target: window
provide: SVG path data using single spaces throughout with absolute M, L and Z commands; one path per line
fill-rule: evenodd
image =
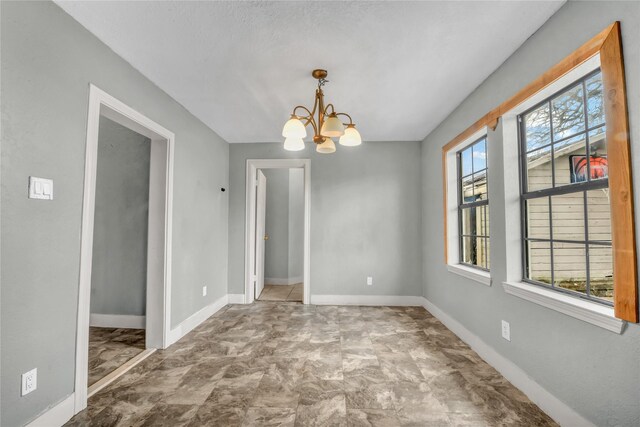
M 524 280 L 605 304 L 613 305 L 613 265 L 607 153 L 606 128 L 604 111 L 602 73 L 598 69 L 518 116 L 520 135 L 522 233 Z
M 483 136 L 457 153 L 458 175 L 458 226 L 460 263 L 486 270 L 490 269 L 489 214 L 487 148 L 487 138 Z

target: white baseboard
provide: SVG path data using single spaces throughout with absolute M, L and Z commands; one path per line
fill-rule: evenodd
M 302 275 L 298 277 L 288 278 L 265 278 L 264 281 L 265 284 L 274 285 L 291 285 L 295 284 L 302 283 L 304 279 Z
M 130 315 L 122 315 L 104 314 L 90 313 L 90 326 L 96 327 L 119 328 L 142 329 L 146 328 L 146 316 Z
M 444 324 L 449 329 L 472 348 L 478 355 L 497 370 L 509 381 L 526 395 L 547 414 L 562 426 L 593 426 L 594 424 L 587 420 L 532 379 L 518 366 L 508 359 L 504 357 L 457 321 L 423 297 L 423 307 Z
M 228 304 L 245 304 L 244 299 L 245 295 L 243 294 L 228 294 Z
M 226 294 L 207 306 L 206 306 L 183 321 L 169 332 L 167 346 L 168 346 L 176 342 L 222 308 L 228 303 L 228 296 Z
M 47 427 L 62 426 L 74 416 L 75 393 L 73 393 L 60 402 L 49 408 L 35 419 L 27 424 L 26 427 Z
M 311 304 L 320 305 L 351 305 L 374 306 L 423 306 L 423 297 L 419 296 L 403 296 L 381 295 L 315 295 L 311 294 Z

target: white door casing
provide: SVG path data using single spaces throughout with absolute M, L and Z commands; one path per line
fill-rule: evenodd
M 256 254 L 254 264 L 254 278 L 255 288 L 254 299 L 258 298 L 264 288 L 265 247 L 266 223 L 266 201 L 267 179 L 262 171 L 258 169 L 256 183 L 257 187 L 256 196 L 256 232 L 255 236 Z

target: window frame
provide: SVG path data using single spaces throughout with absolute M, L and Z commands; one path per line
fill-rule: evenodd
M 490 239 L 490 233 L 485 235 L 471 234 L 467 235 L 463 234 L 463 210 L 484 206 L 489 207 L 489 175 L 488 150 L 488 135 L 484 134 L 470 143 L 466 144 L 456 151 L 456 156 L 457 172 L 456 176 L 458 199 L 457 207 L 458 215 L 458 251 L 459 255 L 458 260 L 459 264 L 467 267 L 477 269 L 489 273 L 490 271 L 490 245 L 488 244 Z M 487 193 L 486 198 L 468 203 L 464 203 L 462 194 L 463 190 L 463 178 L 472 177 L 477 173 L 485 171 Z M 466 237 L 475 238 L 476 240 L 480 237 L 483 241 L 484 250 L 486 254 L 488 267 L 464 262 L 464 240 Z M 473 147 L 482 141 L 485 143 L 485 168 L 477 171 L 473 167 Z M 462 152 L 471 148 L 471 153 L 472 169 L 470 174 L 463 176 L 462 165 Z M 487 215 L 486 221 L 489 225 L 489 219 Z
M 449 195 L 449 152 L 461 143 L 485 127 L 495 131 L 502 116 L 511 111 L 556 81 L 596 56 L 600 57 L 603 85 L 605 115 L 607 119 L 606 137 L 608 146 L 609 186 L 611 213 L 612 254 L 614 261 L 614 314 L 617 319 L 634 323 L 639 323 L 638 284 L 638 273 L 636 243 L 636 226 L 635 222 L 631 154 L 624 62 L 623 58 L 620 22 L 615 21 L 503 102 L 485 114 L 442 147 L 442 161 L 444 225 L 444 262 L 451 268 L 449 261 L 453 252 L 450 247 L 453 242 L 449 239 L 450 208 Z M 509 273 L 514 267 L 507 252 L 506 266 Z M 588 302 L 576 298 L 576 301 Z M 592 304 L 598 307 L 604 307 L 598 304 Z
M 585 155 L 589 159 L 591 145 L 589 139 L 589 133 L 597 129 L 606 128 L 606 116 L 603 123 L 589 128 L 588 93 L 585 82 L 597 74 L 603 74 L 600 66 L 552 93 L 544 99 L 523 111 L 517 114 L 518 134 L 519 180 L 520 195 L 521 241 L 522 281 L 593 302 L 613 307 L 615 302 L 591 296 L 590 291 L 590 272 L 589 251 L 591 246 L 601 246 L 613 248 L 612 241 L 590 240 L 589 235 L 587 203 L 587 191 L 603 189 L 609 189 L 609 178 L 604 178 L 560 186 L 556 186 L 556 177 L 554 145 L 570 139 L 580 135 L 584 135 Z M 584 245 L 585 251 L 586 294 L 561 287 L 555 285 L 554 252 L 554 246 L 555 242 L 560 243 Z M 584 208 L 584 240 L 553 239 L 553 211 L 552 196 L 582 193 Z M 558 96 L 579 86 L 583 89 L 584 129 L 556 140 L 554 138 L 552 103 Z M 528 190 L 527 154 L 547 147 L 550 149 L 552 187 L 532 191 Z M 530 113 L 545 105 L 549 105 L 550 115 L 550 143 L 527 151 L 526 126 L 523 119 Z M 551 276 L 549 284 L 526 277 L 529 268 L 528 257 L 528 242 L 549 243 Z M 527 201 L 534 199 L 548 199 L 549 207 L 549 239 L 527 237 L 529 227 Z M 590 176 L 590 165 L 587 161 L 587 176 Z

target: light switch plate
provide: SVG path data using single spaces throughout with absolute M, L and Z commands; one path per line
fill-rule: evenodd
M 202 291 L 202 296 L 206 296 L 207 294 L 207 286 L 203 286 Z
M 35 368 L 21 375 L 21 379 L 22 385 L 21 395 L 23 396 L 37 389 L 37 368 Z
M 29 198 L 32 199 L 53 200 L 53 180 L 49 179 L 41 178 L 30 176 L 29 179 Z

